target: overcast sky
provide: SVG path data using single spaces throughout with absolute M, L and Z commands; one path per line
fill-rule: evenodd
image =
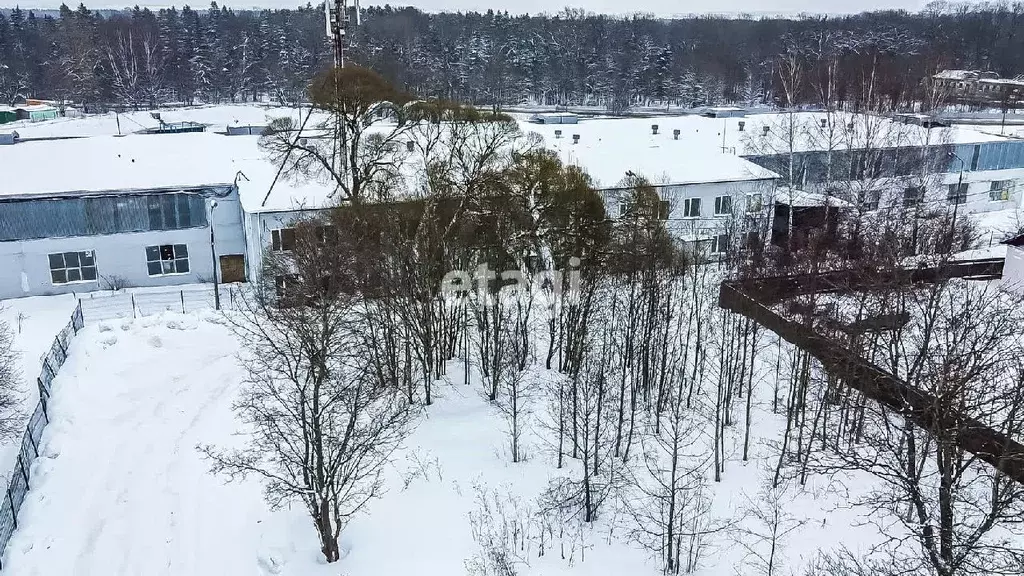
M 429 11 L 488 10 L 507 10 L 511 13 L 523 13 L 556 12 L 566 5 L 597 13 L 620 14 L 643 12 L 666 16 L 711 12 L 720 13 L 743 13 L 794 14 L 802 12 L 823 13 L 847 13 L 890 8 L 905 9 L 915 11 L 921 9 L 926 2 L 919 0 L 669 0 L 573 0 L 566 2 L 543 0 L 399 0 L 391 5 L 410 5 Z M 181 6 L 187 2 L 176 0 L 93 0 L 84 0 L 89 8 L 115 8 L 135 5 L 156 7 Z M 268 7 L 279 8 L 304 4 L 303 0 L 224 0 L 218 3 L 234 8 Z M 0 0 L 0 6 L 12 6 L 51 8 L 59 6 L 62 0 Z M 210 0 L 190 0 L 189 4 L 195 8 L 206 7 Z M 383 5 L 384 1 L 366 0 L 365 5 Z M 79 0 L 64 0 L 70 6 L 76 6 Z

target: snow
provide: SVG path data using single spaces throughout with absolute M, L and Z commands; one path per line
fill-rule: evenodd
M 40 373 L 42 364 L 41 358 L 49 351 L 57 333 L 67 325 L 76 305 L 76 298 L 71 294 L 57 296 L 31 297 L 0 301 L 0 321 L 6 322 L 14 334 L 14 347 L 18 355 L 18 369 L 21 377 L 17 393 L 19 399 L 21 428 L 26 424 L 38 401 L 39 392 L 36 380 Z M 16 437 L 0 443 L 0 478 L 7 478 L 14 467 L 21 441 L 21 433 Z
M 464 561 L 477 551 L 467 517 L 477 506 L 478 494 L 495 491 L 525 509 L 553 477 L 577 472 L 578 462 L 556 470 L 538 425 L 526 439 L 528 461 L 514 465 L 509 461 L 503 421 L 479 393 L 479 382 L 465 387 L 457 364 L 450 365 L 450 383 L 437 386 L 437 402 L 426 409 L 421 421 L 388 472 L 387 493 L 351 522 L 341 537 L 343 556 L 339 567 L 321 564 L 315 532 L 300 505 L 271 511 L 261 497 L 261 484 L 254 478 L 229 483 L 211 473 L 195 445 L 235 446 L 242 440 L 230 407 L 244 375 L 236 357 L 239 347 L 221 315 L 205 312 L 188 315 L 166 313 L 139 319 L 89 323 L 72 344 L 70 357 L 55 381 L 51 409 L 54 419 L 46 430 L 32 474 L 33 482 L 3 564 L 10 573 L 25 576 L 130 574 L 134 576 L 177 574 L 259 575 L 442 576 L 465 573 Z M 877 531 L 838 494 L 860 495 L 866 485 L 863 479 L 849 479 L 846 490 L 828 492 L 828 478 L 813 478 L 786 508 L 805 524 L 790 536 L 782 550 L 787 568 L 797 569 L 819 550 L 844 544 L 861 550 L 878 540 Z M 575 544 L 565 541 L 573 561 L 561 558 L 557 545 L 542 558 L 532 557 L 523 575 L 659 574 L 655 560 L 628 540 L 624 511 L 611 509 Z M 767 441 L 778 436 L 785 422 L 782 415 L 772 415 L 763 395 L 755 407 L 752 460 L 740 462 L 741 426 L 733 427 L 725 448 L 729 459 L 722 483 L 712 484 L 714 515 L 730 519 L 757 497 L 758 484 L 775 453 Z M 723 533 L 710 542 L 698 575 L 753 574 L 740 549 Z
M 87 138 L 22 142 L 13 146 L 0 147 L 0 165 L 33 166 L 48 158 L 61 158 L 61 170 L 12 170 L 0 182 L 0 196 L 16 196 L 49 195 L 86 192 L 99 193 L 154 189 L 190 188 L 208 186 L 231 186 L 237 177 L 241 201 L 247 210 L 309 208 L 319 208 L 330 203 L 332 188 L 323 183 L 282 178 L 274 183 L 278 170 L 258 147 L 259 136 L 229 136 L 210 132 L 173 134 L 134 134 L 123 136 L 95 136 Z M 274 194 L 266 207 L 261 206 L 262 199 L 273 184 Z
M 112 113 L 62 118 L 40 122 L 20 121 L 3 125 L 4 129 L 15 128 L 23 138 L 48 138 L 81 137 L 106 135 L 129 134 L 159 127 L 159 121 L 153 118 L 150 111 L 135 111 L 116 114 Z M 264 125 L 270 117 L 298 116 L 299 112 L 297 108 L 267 107 L 252 105 L 218 105 L 159 110 L 162 120 L 167 123 L 191 121 L 209 125 L 210 131 L 223 131 L 229 125 Z
M 632 120 L 605 119 L 585 121 L 575 125 L 545 125 L 523 124 L 523 130 L 540 134 L 546 146 L 558 152 L 565 162 L 582 167 L 594 180 L 597 186 L 607 188 L 618 186 L 629 171 L 646 177 L 654 183 L 670 185 L 773 179 L 779 177 L 774 173 L 733 154 L 728 154 L 701 141 L 684 138 L 674 140 L 670 126 L 662 125 L 658 135 L 652 135 L 650 125 L 652 121 L 645 121 L 645 128 Z M 572 143 L 575 133 L 581 136 L 578 144 Z M 561 130 L 561 138 L 555 138 L 555 130 Z
M 793 141 L 795 153 L 828 149 L 827 134 L 820 129 L 821 120 L 830 121 L 833 128 L 832 149 L 843 149 L 859 144 L 865 137 L 864 125 L 871 121 L 872 146 L 918 145 L 923 143 L 964 144 L 1006 140 L 1001 135 L 982 132 L 968 125 L 929 129 L 915 124 L 905 124 L 892 119 L 841 112 L 834 113 L 831 118 L 823 112 L 765 113 L 751 113 L 744 117 L 710 118 L 697 115 L 669 115 L 646 118 L 581 118 L 579 124 L 566 126 L 523 124 L 523 130 L 540 133 L 548 143 L 554 139 L 554 130 L 561 129 L 566 145 L 571 145 L 571 134 L 581 134 L 580 146 L 592 141 L 616 141 L 615 149 L 641 158 L 651 144 L 670 144 L 687 153 L 700 154 L 716 151 L 742 156 L 788 152 L 788 136 L 785 132 L 791 119 L 796 128 Z M 658 136 L 651 135 L 653 123 L 659 126 Z M 849 135 L 846 125 L 854 122 L 854 132 Z M 673 131 L 679 129 L 679 140 L 673 143 Z M 763 134 L 766 126 L 769 130 L 768 135 Z

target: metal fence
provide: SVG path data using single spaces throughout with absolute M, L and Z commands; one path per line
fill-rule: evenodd
M 139 291 L 95 292 L 80 295 L 80 302 L 83 312 L 84 318 L 90 322 L 123 318 L 136 318 L 166 312 L 186 313 L 209 309 L 214 309 L 216 301 L 213 286 L 197 286 L 186 289 L 159 291 Z M 221 309 L 233 309 L 240 296 L 240 286 L 228 284 L 219 287 Z
M 49 421 L 48 405 L 53 380 L 68 356 L 68 348 L 72 339 L 84 325 L 83 309 L 80 301 L 71 316 L 69 323 L 57 334 L 49 351 L 43 356 L 41 372 L 37 380 L 39 391 L 39 400 L 30 418 L 23 437 L 16 463 L 0 508 L 0 568 L 2 568 L 2 555 L 18 523 L 18 513 L 30 488 L 31 464 L 39 454 L 39 444 L 43 431 Z

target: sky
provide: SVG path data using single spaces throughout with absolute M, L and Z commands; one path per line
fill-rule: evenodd
M 569 0 L 562 2 L 548 0 L 397 0 L 389 3 L 393 5 L 410 5 L 426 11 L 506 10 L 512 13 L 558 12 L 565 5 L 596 13 L 615 14 L 648 13 L 664 17 L 710 12 L 722 14 L 752 13 L 756 14 L 841 13 L 853 13 L 870 10 L 893 9 L 919 10 L 926 4 L 926 0 L 714 0 Z M 186 4 L 185 0 L 84 0 L 88 8 L 119 8 L 137 5 L 155 8 Z M 224 0 L 217 3 L 233 8 L 284 8 L 304 4 L 305 0 Z M 0 7 L 12 7 L 17 4 L 24 8 L 56 8 L 62 0 L 0 0 Z M 207 6 L 210 0 L 190 0 L 189 4 L 194 8 Z M 382 5 L 389 2 L 381 0 L 367 0 L 364 5 Z M 78 0 L 63 0 L 70 5 L 77 5 Z

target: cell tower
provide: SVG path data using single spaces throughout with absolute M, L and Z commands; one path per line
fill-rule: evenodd
M 345 50 L 346 30 L 350 23 L 348 0 L 325 0 L 324 5 L 327 36 L 331 38 L 334 49 L 334 58 L 336 67 L 344 67 L 345 61 Z M 355 14 L 355 24 L 359 25 L 361 20 L 359 0 L 352 0 Z

